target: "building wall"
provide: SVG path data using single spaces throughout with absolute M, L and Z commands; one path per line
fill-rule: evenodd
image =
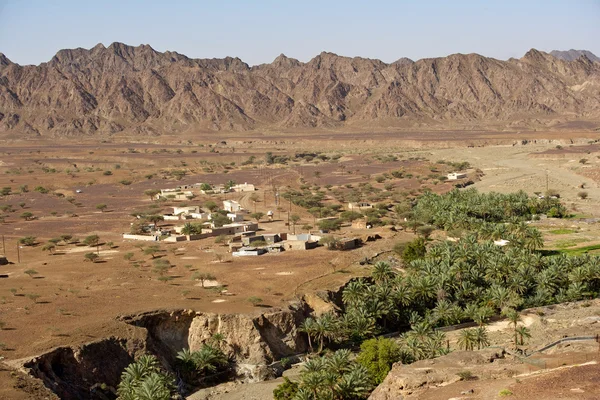
M 123 239 L 137 240 L 148 241 L 156 241 L 156 236 L 139 235 L 127 234 L 123 234 Z

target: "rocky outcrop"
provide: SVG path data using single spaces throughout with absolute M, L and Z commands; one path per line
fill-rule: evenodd
M 133 325 L 145 328 L 148 332 L 148 349 L 162 357 L 165 363 L 172 364 L 175 360 L 176 353 L 185 348 L 196 350 L 218 333 L 224 338 L 220 344 L 223 351 L 235 362 L 238 374 L 250 381 L 260 381 L 269 378 L 271 373 L 270 364 L 284 357 L 290 356 L 307 350 L 307 344 L 304 336 L 298 331 L 298 327 L 304 319 L 308 311 L 305 305 L 302 303 L 284 310 L 272 310 L 258 315 L 238 314 L 220 314 L 196 312 L 191 310 L 159 311 L 123 317 L 123 321 Z
M 135 339 L 108 338 L 102 340 L 74 347 L 60 347 L 24 363 L 24 368 L 28 369 L 31 375 L 42 380 L 46 386 L 59 396 L 63 400 L 98 399 L 106 399 L 102 392 L 114 393 L 119 382 L 121 372 L 135 359 L 136 355 L 144 353 L 145 345 L 143 341 Z
M 505 377 L 514 375 L 514 371 L 501 364 L 505 354 L 502 349 L 486 349 L 477 351 L 456 351 L 440 358 L 419 361 L 409 365 L 395 364 L 385 379 L 370 395 L 369 400 L 395 400 L 402 399 L 406 396 L 428 388 L 449 384 L 461 380 L 456 373 L 469 369 L 474 376 L 483 375 L 487 377 Z
M 272 63 L 250 67 L 238 58 L 212 59 L 192 59 L 175 52 L 159 52 L 146 45 L 135 47 L 113 42 L 108 48 L 100 44 L 91 49 L 61 49 L 49 62 L 34 66 L 19 66 L 0 53 L 0 134 L 17 134 L 31 137 L 112 134 L 123 131 L 144 135 L 165 132 L 209 130 L 245 130 L 261 128 L 342 128 L 347 126 L 372 127 L 436 126 L 442 123 L 512 125 L 552 125 L 556 119 L 597 121 L 600 117 L 600 63 L 594 62 L 584 52 L 570 62 L 533 49 L 522 58 L 502 61 L 473 54 L 459 54 L 415 61 L 404 58 L 390 64 L 377 60 L 356 57 L 352 58 L 324 52 L 305 63 L 280 55 Z

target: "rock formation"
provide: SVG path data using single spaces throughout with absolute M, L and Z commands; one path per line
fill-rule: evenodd
M 221 348 L 236 364 L 238 374 L 244 376 L 250 381 L 259 381 L 267 379 L 272 372 L 268 366 L 279 359 L 306 351 L 307 345 L 305 338 L 297 329 L 305 317 L 307 311 L 303 302 L 300 306 L 282 310 L 271 310 L 260 315 L 203 313 L 187 310 L 169 312 L 159 311 L 124 317 L 123 320 L 129 324 L 145 328 L 148 333 L 147 345 L 151 352 L 162 356 L 166 364 L 172 364 L 178 351 L 188 347 L 191 351 L 197 350 L 217 333 L 223 336 L 223 340 L 220 344 Z
M 60 50 L 50 61 L 36 66 L 19 66 L 0 53 L 0 135 L 29 136 L 62 136 L 127 133 L 146 135 L 186 131 L 315 128 L 377 127 L 438 126 L 449 123 L 505 125 L 530 121 L 550 124 L 559 118 L 597 121 L 600 117 L 600 65 L 582 54 L 572 61 L 566 61 L 533 49 L 522 58 L 502 61 L 473 54 L 457 54 L 446 57 L 414 61 L 404 58 L 390 64 L 374 59 L 342 57 L 325 51 L 306 63 L 280 55 L 272 63 L 251 67 L 237 58 L 213 59 L 192 59 L 175 52 L 159 52 L 146 45 L 135 47 L 113 42 L 108 48 L 100 44 L 91 49 Z

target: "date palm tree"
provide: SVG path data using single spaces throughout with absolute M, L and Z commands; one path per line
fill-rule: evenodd
M 312 342 L 312 337 L 314 337 L 316 330 L 316 323 L 314 319 L 309 317 L 304 320 L 301 324 L 299 328 L 299 331 L 305 333 L 307 336 L 309 346 L 311 353 L 315 351 L 314 350 Z
M 486 347 L 490 345 L 490 342 L 488 336 L 488 332 L 486 328 L 482 326 L 474 329 L 474 331 L 473 338 L 478 350 L 482 348 Z
M 476 336 L 475 329 L 463 329 L 459 334 L 457 343 L 460 349 L 468 351 L 472 351 L 476 343 Z
M 373 270 L 371 275 L 375 281 L 380 284 L 384 283 L 388 283 L 390 281 L 394 278 L 395 274 L 391 267 L 388 263 L 383 261 L 380 261 L 374 264 Z
M 358 279 L 348 283 L 343 291 L 342 296 L 343 303 L 347 306 L 355 306 L 361 302 L 363 298 L 363 293 L 366 288 L 366 285 L 362 279 Z
M 519 337 L 519 341 L 518 344 L 520 345 L 524 345 L 526 339 L 532 338 L 531 337 L 531 333 L 529 329 L 525 326 L 522 325 L 516 328 L 516 333 Z

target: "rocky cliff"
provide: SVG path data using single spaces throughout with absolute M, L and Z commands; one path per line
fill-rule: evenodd
M 150 351 L 163 357 L 166 364 L 172 364 L 178 351 L 187 348 L 193 351 L 198 349 L 216 334 L 222 335 L 221 348 L 236 364 L 238 374 L 244 376 L 250 381 L 260 381 L 268 378 L 271 373 L 270 364 L 282 358 L 307 351 L 306 338 L 298 331 L 298 327 L 307 315 L 306 305 L 302 303 L 297 306 L 281 310 L 272 310 L 258 315 L 240 314 L 224 314 L 204 313 L 187 310 L 169 312 L 159 311 L 123 317 L 123 321 L 132 325 L 145 328 L 148 333 L 147 345 Z
M 456 351 L 438 358 L 419 361 L 409 365 L 395 364 L 384 380 L 371 394 L 368 400 L 400 400 L 411 395 L 419 399 L 419 394 L 429 388 L 444 386 L 462 379 L 457 374 L 467 368 L 471 368 L 476 376 L 484 376 L 491 379 L 508 377 L 514 375 L 513 369 L 503 364 L 504 353 L 503 349 L 494 349 L 493 348 L 475 351 Z
M 58 136 L 127 133 L 147 134 L 186 131 L 272 129 L 294 128 L 395 127 L 457 123 L 522 124 L 533 120 L 544 123 L 568 119 L 600 120 L 600 63 L 594 62 L 583 54 L 572 61 L 563 60 L 533 49 L 522 58 L 502 61 L 473 54 L 457 54 L 446 57 L 414 61 L 404 58 L 390 64 L 371 59 L 342 57 L 325 51 L 306 63 L 281 55 L 271 63 L 250 67 L 238 58 L 212 59 L 192 59 L 175 52 L 159 52 L 146 45 L 135 47 L 113 42 L 108 48 L 100 44 L 91 49 L 60 50 L 49 62 L 34 66 L 20 66 L 0 53 L 0 135 Z

